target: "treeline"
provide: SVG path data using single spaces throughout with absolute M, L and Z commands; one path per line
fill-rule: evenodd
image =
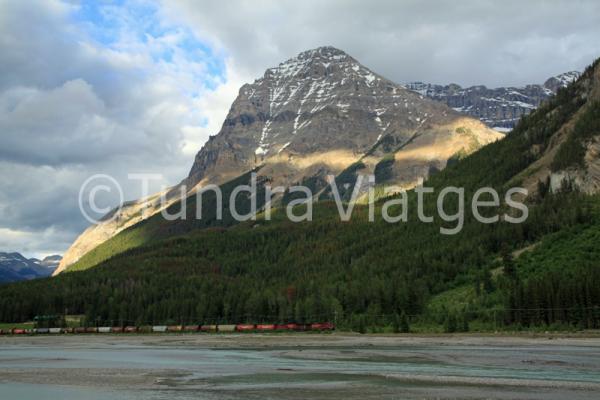
M 421 315 L 432 296 L 466 283 L 481 285 L 480 301 L 492 295 L 502 298 L 513 292 L 500 284 L 482 285 L 494 266 L 493 257 L 506 246 L 520 247 L 560 228 L 588 224 L 592 217 L 588 199 L 575 193 L 548 196 L 531 209 L 528 221 L 520 225 L 504 223 L 485 225 L 468 219 L 462 232 L 453 236 L 439 235 L 439 223 L 425 224 L 416 221 L 394 224 L 367 222 L 367 208 L 357 208 L 356 217 L 347 223 L 339 223 L 334 203 L 322 203 L 314 210 L 318 216 L 312 223 L 292 224 L 276 213 L 274 221 L 264 221 L 219 231 L 203 231 L 128 251 L 110 259 L 98 267 L 53 278 L 0 287 L 0 322 L 28 321 L 37 315 L 84 314 L 90 323 L 112 323 L 129 320 L 139 324 L 218 321 L 222 323 L 261 322 L 316 322 L 327 316 L 338 315 L 341 323 L 356 329 L 361 323 L 367 326 L 376 324 L 380 315 Z M 515 307 L 535 303 L 532 298 L 538 295 L 532 282 L 522 280 L 523 303 L 514 303 Z M 463 320 L 479 318 L 480 314 L 466 313 L 452 316 L 462 326 Z M 597 275 L 590 275 L 588 284 L 600 287 Z M 599 304 L 598 298 L 590 298 L 590 304 Z M 386 324 L 394 322 L 388 318 Z

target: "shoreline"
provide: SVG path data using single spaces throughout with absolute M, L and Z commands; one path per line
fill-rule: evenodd
M 84 345 L 110 343 L 129 345 L 140 343 L 147 345 L 174 346 L 190 346 L 209 348 L 252 348 L 259 347 L 263 348 L 287 346 L 316 347 L 331 346 L 335 347 L 386 346 L 432 345 L 497 346 L 512 346 L 546 344 L 600 346 L 600 332 L 564 333 L 530 333 L 508 334 L 501 333 L 453 334 L 363 334 L 340 332 L 328 333 L 214 333 L 210 334 L 198 333 L 156 333 L 102 334 L 18 335 L 0 336 L 0 345 L 12 345 L 51 346 L 56 344 L 67 345 Z

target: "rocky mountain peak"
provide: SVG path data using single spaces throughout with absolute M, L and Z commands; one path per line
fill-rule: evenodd
M 428 99 L 378 75 L 341 50 L 331 47 L 321 47 L 306 51 L 266 71 L 262 77 L 242 87 L 232 106 L 219 134 L 211 139 L 198 154 L 187 180 L 189 187 L 204 182 L 222 182 L 260 165 L 273 157 L 296 157 L 342 149 L 352 155 L 366 153 L 387 136 L 387 151 L 407 141 L 416 131 L 449 122 L 460 115 L 442 104 Z
M 308 76 L 327 76 L 327 72 L 343 66 L 347 66 L 350 64 L 358 64 L 357 61 L 341 50 L 330 46 L 325 46 L 314 49 L 305 51 L 296 56 L 281 63 L 276 67 L 270 68 L 266 70 L 264 78 L 266 79 L 273 78 L 271 79 L 281 80 L 297 78 L 305 78 Z
M 567 86 L 571 83 L 578 79 L 581 75 L 581 73 L 577 71 L 568 71 L 570 72 L 563 73 L 547 79 L 543 86 L 553 92 L 552 94 L 556 93 L 559 89 Z

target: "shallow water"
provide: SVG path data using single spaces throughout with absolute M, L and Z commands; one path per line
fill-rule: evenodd
M 463 399 L 596 399 L 600 390 L 600 348 L 596 346 L 551 345 L 491 346 L 457 345 L 338 346 L 265 346 L 258 348 L 211 348 L 181 344 L 164 345 L 127 343 L 109 339 L 84 345 L 72 346 L 58 341 L 51 345 L 21 344 L 17 341 L 0 344 L 0 399 L 38 399 L 42 398 L 79 399 L 250 399 L 300 399 L 304 398 L 327 399 Z

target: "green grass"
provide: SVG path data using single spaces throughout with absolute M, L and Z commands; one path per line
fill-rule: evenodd
M 33 322 L 23 322 L 21 323 L 0 323 L 0 329 L 14 329 L 12 328 L 19 329 L 31 329 L 35 326 Z

